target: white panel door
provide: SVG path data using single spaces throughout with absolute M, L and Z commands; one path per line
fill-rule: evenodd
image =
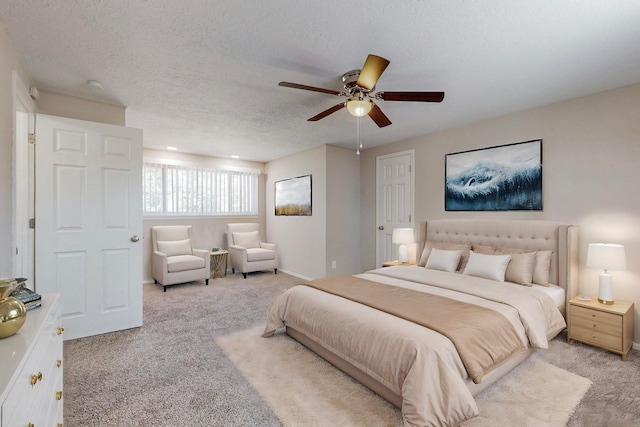
M 413 150 L 382 156 L 376 158 L 377 170 L 376 190 L 377 218 L 377 224 L 376 239 L 377 243 L 376 258 L 376 266 L 380 267 L 384 261 L 398 260 L 398 245 L 392 244 L 392 233 L 394 228 L 413 228 L 413 189 L 414 185 L 413 170 L 413 162 L 414 154 Z
M 142 236 L 142 130 L 44 115 L 38 115 L 36 119 L 36 268 L 36 289 L 38 293 L 59 292 L 62 297 L 62 315 L 65 340 L 142 326 L 142 242 L 138 236 Z

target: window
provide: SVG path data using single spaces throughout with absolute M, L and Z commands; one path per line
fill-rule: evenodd
M 147 215 L 258 215 L 258 171 L 241 171 L 189 166 L 183 166 L 145 162 L 143 166 L 143 212 Z

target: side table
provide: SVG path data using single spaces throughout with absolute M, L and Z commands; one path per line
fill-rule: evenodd
M 587 301 L 581 300 L 578 296 L 569 301 L 569 324 L 567 340 L 570 345 L 575 340 L 616 353 L 621 355 L 623 361 L 625 360 L 629 351 L 632 347 L 634 334 L 634 304 L 631 302 L 616 300 L 613 305 L 607 305 L 600 303 L 595 299 Z
M 228 251 L 224 250 L 220 250 L 215 252 L 210 252 L 210 279 L 221 278 L 226 277 L 228 255 Z

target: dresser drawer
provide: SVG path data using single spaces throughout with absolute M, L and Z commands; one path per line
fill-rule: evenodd
M 622 318 L 618 315 L 618 321 L 616 325 L 612 324 L 609 322 L 604 322 L 598 319 L 587 319 L 580 317 L 572 316 L 571 321 L 573 327 L 578 327 L 590 330 L 595 333 L 611 335 L 617 337 L 622 337 Z
M 582 307 L 576 306 L 571 306 L 570 312 L 571 316 L 571 321 L 575 321 L 578 319 L 585 319 L 600 322 L 598 323 L 608 324 L 613 326 L 617 328 L 620 328 L 622 324 L 622 316 L 612 313 L 608 313 L 600 311 Z
M 606 333 L 602 331 L 592 328 L 577 326 L 574 322 L 571 327 L 571 338 L 601 347 L 618 351 L 623 351 L 623 341 L 621 336 L 619 333 L 615 335 Z

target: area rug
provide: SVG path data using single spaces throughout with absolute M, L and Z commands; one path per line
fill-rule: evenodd
M 216 338 L 216 342 L 277 415 L 285 426 L 402 426 L 401 414 L 399 410 L 283 333 L 279 333 L 268 339 L 260 337 L 263 327 L 259 326 Z M 591 385 L 591 381 L 540 360 L 536 354 L 476 398 L 481 415 L 464 423 L 464 427 L 488 427 L 512 425 L 537 427 L 544 426 L 565 426 L 571 414 Z

